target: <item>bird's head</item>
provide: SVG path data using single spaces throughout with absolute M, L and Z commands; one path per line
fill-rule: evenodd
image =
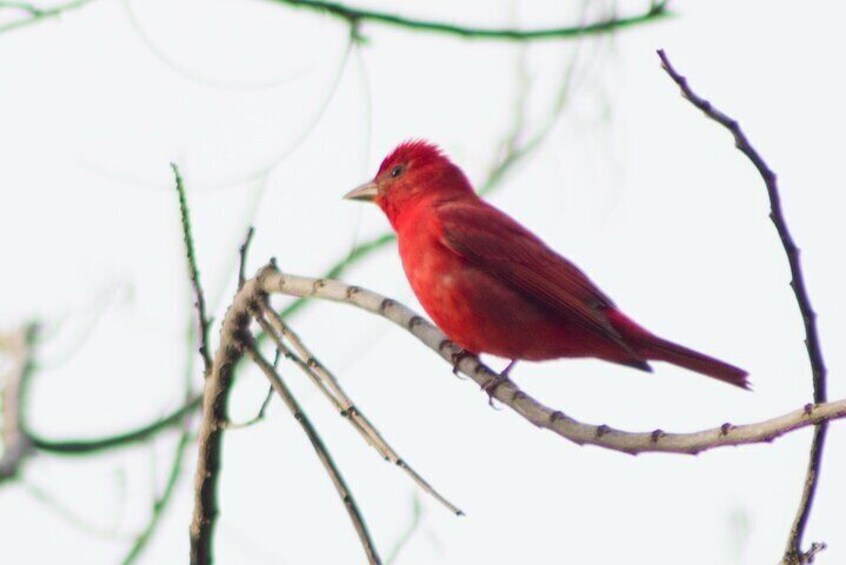
M 393 225 L 400 213 L 421 203 L 439 200 L 447 200 L 460 196 L 473 193 L 471 186 L 461 170 L 446 157 L 437 146 L 422 140 L 415 140 L 401 143 L 383 160 L 375 177 L 346 194 L 344 199 L 374 202 L 384 211 Z

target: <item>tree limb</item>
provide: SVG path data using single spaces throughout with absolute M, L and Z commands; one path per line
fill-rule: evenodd
M 492 396 L 536 426 L 546 429 L 580 445 L 586 444 L 631 454 L 650 453 L 664 453 L 695 454 L 714 448 L 768 442 L 789 432 L 830 420 L 846 417 L 846 398 L 833 402 L 806 405 L 799 409 L 758 423 L 739 425 L 725 423 L 718 427 L 690 433 L 671 433 L 658 429 L 648 432 L 629 432 L 602 425 L 585 424 L 542 404 L 528 395 L 509 379 L 504 379 L 474 356 L 463 355 L 456 368 L 490 392 Z M 365 289 L 329 279 L 316 279 L 285 274 L 270 266 L 262 269 L 255 279 L 264 292 L 316 298 L 349 304 L 386 318 L 412 334 L 452 366 L 461 350 L 444 336 L 440 330 L 410 309 L 394 300 Z

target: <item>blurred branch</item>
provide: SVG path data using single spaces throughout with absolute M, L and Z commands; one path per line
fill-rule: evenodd
M 531 397 L 510 380 L 502 377 L 484 364 L 476 356 L 460 355 L 461 349 L 446 338 L 440 330 L 404 305 L 368 290 L 329 279 L 316 279 L 285 274 L 271 267 L 264 267 L 257 276 L 258 283 L 264 292 L 310 297 L 346 303 L 390 320 L 416 337 L 445 360 L 481 386 L 484 390 L 536 426 L 547 429 L 579 445 L 588 444 L 631 454 L 654 452 L 688 454 L 692 455 L 714 448 L 768 442 L 789 432 L 825 421 L 846 417 L 846 399 L 820 404 L 807 404 L 802 408 L 774 418 L 753 424 L 737 425 L 726 423 L 718 427 L 691 433 L 667 433 L 659 429 L 648 432 L 629 432 L 612 428 L 606 425 L 593 425 L 582 423 L 557 410 L 552 410 Z
M 62 4 L 43 8 L 31 3 L 21 2 L 0 2 L 0 10 L 7 9 L 15 9 L 23 12 L 27 15 L 23 18 L 11 21 L 4 24 L 0 24 L 0 33 L 23 27 L 37 23 L 46 19 L 57 17 L 65 13 L 82 7 L 91 2 L 93 0 L 75 0 Z
M 107 450 L 120 447 L 127 447 L 146 440 L 168 429 L 179 426 L 184 418 L 193 413 L 201 404 L 203 395 L 197 395 L 168 415 L 151 423 L 132 430 L 113 435 L 90 439 L 78 439 L 56 440 L 40 437 L 30 430 L 26 430 L 33 447 L 37 450 L 56 454 L 71 455 L 92 455 Z
M 31 441 L 23 427 L 23 405 L 28 382 L 32 374 L 32 349 L 38 326 L 33 323 L 28 323 L 12 331 L 0 334 L 0 349 L 5 351 L 12 364 L 0 382 L 0 416 L 2 416 L 2 430 L 3 450 L 0 459 L 0 482 L 15 477 L 23 461 L 31 451 Z
M 737 121 L 722 112 L 691 90 L 686 79 L 673 68 L 663 50 L 659 50 L 658 54 L 664 69 L 681 90 L 684 97 L 713 120 L 726 128 L 733 135 L 736 147 L 753 163 L 764 181 L 767 191 L 771 210 L 769 216 L 777 231 L 787 257 L 792 278 L 790 282 L 804 322 L 806 346 L 812 371 L 814 402 L 819 405 L 827 402 L 826 383 L 826 372 L 816 325 L 816 315 L 811 305 L 806 288 L 798 249 L 788 229 L 783 213 L 775 174 L 748 140 Z M 788 540 L 783 562 L 787 564 L 799 564 L 811 562 L 815 554 L 824 548 L 824 544 L 813 543 L 810 552 L 803 552 L 801 546 L 804 533 L 811 510 L 818 480 L 827 428 L 827 421 L 821 421 L 816 427 L 811 447 L 808 467 L 801 500 Z
M 151 516 L 146 527 L 138 536 L 122 562 L 125 565 L 136 562 L 151 539 L 156 527 L 160 522 L 165 510 L 175 491 L 175 487 L 182 472 L 182 466 L 187 449 L 191 444 L 191 434 L 186 428 L 181 434 L 174 453 L 174 459 L 164 487 L 161 493 L 153 503 Z
M 412 512 L 411 521 L 402 535 L 396 542 L 394 546 L 385 561 L 386 565 L 389 565 L 395 562 L 401 552 L 408 543 L 419 528 L 423 512 L 420 501 L 415 491 L 412 501 Z
M 287 386 L 273 367 L 257 350 L 254 343 L 250 343 L 246 349 L 248 355 L 266 375 L 275 391 L 282 399 L 307 436 L 343 502 L 361 542 L 370 564 L 377 564 L 381 562 L 364 520 L 353 496 L 319 435 L 307 416 L 299 405 Z
M 137 561 L 147 547 L 168 506 L 175 492 L 175 487 L 182 473 L 182 468 L 186 452 L 191 443 L 192 433 L 190 413 L 181 418 L 182 428 L 174 453 L 167 479 L 160 495 L 157 495 L 152 505 L 151 514 L 145 528 L 137 535 L 126 556 L 122 561 L 123 565 L 128 565 Z M 186 348 L 185 363 L 183 375 L 186 403 L 193 397 L 192 378 L 195 367 L 194 345 L 196 340 L 193 307 L 188 313 L 188 320 L 186 332 Z
M 79 514 L 71 507 L 51 492 L 33 483 L 25 476 L 20 483 L 25 492 L 35 500 L 57 516 L 61 520 L 65 522 L 71 527 L 86 535 L 112 542 L 125 540 L 131 537 L 121 532 L 116 528 L 107 528 L 93 522 Z M 63 493 L 62 485 L 58 485 L 58 492 Z
M 300 368 L 332 403 L 341 416 L 345 418 L 379 454 L 385 460 L 396 465 L 405 471 L 423 491 L 428 493 L 456 515 L 463 515 L 462 511 L 437 492 L 430 484 L 402 459 L 346 394 L 341 387 L 337 379 L 312 353 L 304 344 L 297 334 L 290 329 L 266 301 L 262 301 L 261 315 L 255 316 L 266 335 L 270 336 L 280 351 Z M 290 342 L 296 353 L 283 342 L 283 338 Z
M 405 17 L 392 13 L 356 8 L 339 3 L 320 0 L 271 0 L 277 3 L 293 7 L 323 12 L 347 21 L 351 26 L 356 27 L 364 23 L 374 23 L 416 31 L 457 36 L 467 39 L 484 40 L 525 41 L 570 39 L 583 36 L 601 34 L 660 20 L 670 15 L 667 5 L 668 1 L 651 2 L 648 8 L 642 13 L 628 17 L 611 17 L 595 22 L 581 25 L 530 29 L 502 28 L 488 28 L 459 25 L 443 21 L 434 21 Z

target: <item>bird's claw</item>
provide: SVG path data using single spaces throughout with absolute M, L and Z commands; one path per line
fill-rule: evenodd
M 451 354 L 452 371 L 455 376 L 462 379 L 467 377 L 462 377 L 459 373 L 459 365 L 463 359 L 474 355 L 463 349 L 459 349 Z
M 500 410 L 493 403 L 494 395 L 498 387 L 510 381 L 506 374 L 499 374 L 488 380 L 485 384 L 481 385 L 481 389 L 488 394 L 488 402 L 491 407 L 497 410 Z

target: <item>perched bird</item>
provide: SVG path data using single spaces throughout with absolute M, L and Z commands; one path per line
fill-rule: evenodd
M 519 360 L 590 357 L 651 371 L 649 360 L 668 362 L 743 388 L 749 388 L 744 370 L 656 336 L 632 321 L 576 266 L 550 248 L 533 233 L 477 196 L 464 173 L 435 146 L 425 141 L 411 141 L 400 144 L 384 159 L 374 179 L 345 194 L 347 199 L 375 202 L 384 212 L 397 235 L 399 251 L 406 276 L 421 305 L 439 327 L 452 341 L 471 354 L 488 353 L 513 360 L 503 375 Z

